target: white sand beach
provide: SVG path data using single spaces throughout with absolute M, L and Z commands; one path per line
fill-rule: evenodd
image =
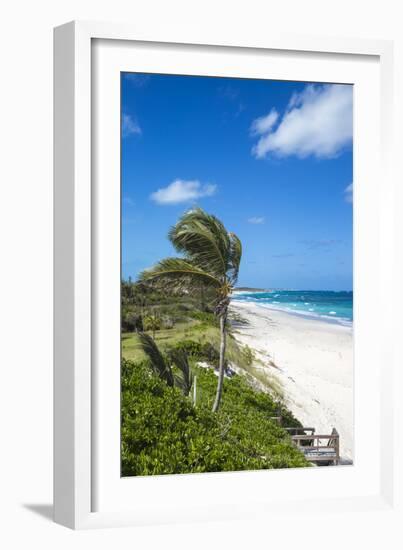
M 231 301 L 231 310 L 242 316 L 249 324 L 236 326 L 235 337 L 241 344 L 246 344 L 255 351 L 261 368 L 265 370 L 281 384 L 286 405 L 304 426 L 315 427 L 317 433 L 329 434 L 334 426 L 340 434 L 340 446 L 342 462 L 349 463 L 353 460 L 353 328 L 274 310 L 251 303 Z

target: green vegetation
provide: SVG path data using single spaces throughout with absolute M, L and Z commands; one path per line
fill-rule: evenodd
M 241 345 L 235 339 L 236 328 L 246 321 L 228 311 L 230 296 L 237 278 L 241 255 L 241 243 L 235 235 L 227 231 L 218 219 L 198 209 L 187 212 L 170 231 L 169 238 L 183 258 L 167 258 L 141 274 L 137 282 L 123 281 L 121 312 L 122 334 L 122 472 L 123 476 L 241 470 L 308 466 L 305 458 L 293 445 L 287 431 L 280 426 L 274 417 L 281 416 L 284 426 L 301 426 L 283 404 L 281 387 L 275 378 L 269 375 L 252 349 Z
M 149 365 L 155 374 L 165 381 L 169 387 L 179 387 L 185 396 L 189 395 L 193 382 L 193 375 L 189 363 L 186 351 L 177 347 L 171 350 L 166 357 L 160 351 L 154 340 L 147 333 L 140 333 L 139 338 L 141 347 L 148 360 Z
M 222 404 L 217 414 L 210 411 L 214 399 L 217 379 L 212 370 L 193 367 L 193 371 L 197 378 L 197 401 L 195 407 L 190 397 L 185 397 L 180 389 L 168 386 L 164 380 L 154 374 L 147 361 L 133 362 L 122 359 L 122 476 L 265 469 L 309 466 L 304 457 L 292 444 L 288 434 L 271 418 L 280 412 L 288 425 L 299 425 L 289 412 L 283 408 L 267 394 L 252 390 L 242 376 L 235 376 L 225 381 Z

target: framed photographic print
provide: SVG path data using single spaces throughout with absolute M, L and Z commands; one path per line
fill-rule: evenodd
M 309 502 L 313 512 L 322 506 L 385 507 L 392 498 L 393 433 L 389 420 L 393 410 L 390 388 L 393 363 L 391 322 L 382 289 L 393 283 L 388 265 L 394 237 L 387 213 L 393 209 L 393 178 L 391 166 L 391 46 L 388 42 L 279 36 L 224 42 L 208 35 L 201 44 L 187 37 L 151 37 L 125 26 L 94 23 L 71 23 L 55 29 L 55 520 L 72 528 L 261 516 L 284 505 L 296 513 Z
M 352 185 L 353 89 L 352 84 L 325 84 L 262 79 L 134 73 L 121 73 L 122 286 L 121 297 L 122 396 L 122 476 L 246 470 L 346 464 L 353 462 L 353 398 Z M 137 118 L 137 110 L 153 134 L 150 143 Z M 160 150 L 158 163 L 150 163 L 156 147 Z M 138 178 L 150 183 L 135 185 Z M 179 168 L 189 179 L 175 173 Z M 164 183 L 164 173 L 172 175 Z

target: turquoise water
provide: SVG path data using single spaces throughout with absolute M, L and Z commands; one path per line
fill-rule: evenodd
M 255 303 L 265 307 L 286 311 L 291 313 L 302 314 L 309 317 L 351 325 L 353 320 L 353 292 L 345 291 L 318 291 L 272 290 L 263 292 L 244 292 L 234 294 L 232 299 L 236 301 L 243 301 Z

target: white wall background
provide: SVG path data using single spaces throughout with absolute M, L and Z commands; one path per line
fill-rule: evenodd
M 403 537 L 396 528 L 396 516 L 390 513 L 322 516 L 314 522 L 303 516 L 290 526 L 285 518 L 268 518 L 265 525 L 250 522 L 129 529 L 112 529 L 94 532 L 72 532 L 50 522 L 52 491 L 52 27 L 73 19 L 87 19 L 132 22 L 136 25 L 153 25 L 156 33 L 168 25 L 173 28 L 183 26 L 198 34 L 207 26 L 223 32 L 228 27 L 247 34 L 275 31 L 396 39 L 397 96 L 399 100 L 397 122 L 402 124 L 403 82 L 403 17 L 400 0 L 339 0 L 332 2 L 320 0 L 249 0 L 237 3 L 233 0 L 142 0 L 55 0 L 15 0 L 1 6 L 1 46 L 0 127 L 1 131 L 0 226 L 0 364 L 2 379 L 0 386 L 0 515 L 1 519 L 0 544 L 5 549 L 33 547 L 50 548 L 120 548 L 129 545 L 136 548 L 251 548 L 297 548 L 306 528 L 315 530 L 313 541 L 326 540 L 326 549 L 341 548 L 401 548 Z M 403 310 L 402 298 L 396 298 L 398 307 Z M 403 194 L 400 189 L 398 196 L 403 209 Z M 334 536 L 324 535 L 326 529 L 332 529 Z M 398 227 L 403 233 L 403 224 L 399 218 Z

